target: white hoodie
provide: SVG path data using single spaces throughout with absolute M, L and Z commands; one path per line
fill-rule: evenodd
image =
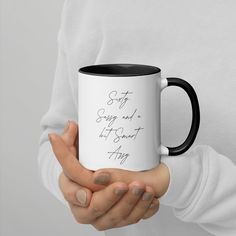
M 60 30 L 58 36 L 58 59 L 50 106 L 48 111 L 41 120 L 42 133 L 38 157 L 41 176 L 45 187 L 61 201 L 66 204 L 58 186 L 58 176 L 61 172 L 61 168 L 52 151 L 47 134 L 51 132 L 61 133 L 68 119 L 77 121 L 77 72 L 79 68 L 86 65 L 106 63 L 136 63 L 153 65 L 161 68 L 163 77 L 173 76 L 183 78 L 192 84 L 196 91 L 199 99 L 201 112 L 201 124 L 197 138 L 192 149 L 182 156 L 176 157 L 163 157 L 162 161 L 167 165 L 170 171 L 170 184 L 168 190 L 160 200 L 162 205 L 160 211 L 153 217 L 137 224 L 117 229 L 107 230 L 105 235 L 159 235 L 163 236 L 182 235 L 209 235 L 236 236 L 236 164 L 236 99 L 236 0 L 201 0 L 197 1 L 185 0 L 176 1 L 164 0 L 152 0 L 140 1 L 122 0 L 118 1 L 110 0 L 67 0 L 64 5 Z M 174 146 L 182 141 L 188 132 L 191 120 L 191 111 L 188 99 L 183 92 L 176 89 L 169 88 L 162 94 L 162 143 L 168 146 Z M 84 228 L 82 224 L 79 233 L 83 232 Z

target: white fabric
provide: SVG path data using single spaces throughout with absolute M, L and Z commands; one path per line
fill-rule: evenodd
M 178 1 L 162 0 L 133 1 L 127 0 L 116 1 L 112 0 L 67 0 L 64 5 L 60 30 L 58 36 L 59 51 L 51 102 L 48 112 L 42 117 L 41 126 L 43 131 L 40 141 L 38 161 L 43 182 L 47 189 L 66 205 L 58 186 L 58 178 L 61 168 L 54 155 L 49 144 L 47 134 L 51 132 L 61 132 L 68 119 L 77 121 L 77 72 L 80 67 L 91 64 L 110 63 L 138 63 L 154 65 L 162 69 L 162 76 L 174 76 L 183 78 L 192 84 L 198 94 L 201 111 L 201 126 L 193 148 L 180 157 L 166 157 L 161 159 L 169 168 L 171 177 L 169 189 L 161 199 L 162 206 L 158 214 L 150 219 L 131 226 L 106 231 L 106 235 L 195 235 L 212 235 L 231 236 L 236 235 L 236 165 L 236 104 L 236 0 L 202 0 L 196 1 L 182 0 Z M 168 88 L 162 94 L 162 140 L 164 144 L 169 146 L 179 144 L 187 135 L 191 119 L 191 110 L 188 99 L 179 89 Z M 80 234 L 85 229 L 81 225 Z

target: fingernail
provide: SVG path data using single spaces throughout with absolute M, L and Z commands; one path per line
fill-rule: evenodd
M 142 197 L 142 200 L 147 201 L 151 200 L 153 196 L 154 195 L 148 192 L 145 192 Z
M 86 204 L 86 199 L 87 195 L 86 197 L 86 191 L 85 191 L 81 189 L 82 190 L 78 190 L 76 193 L 76 197 L 78 201 L 81 206 L 85 206 Z
M 132 190 L 132 194 L 136 196 L 140 196 L 144 191 L 144 189 L 139 187 L 134 187 Z
M 109 183 L 110 179 L 110 174 L 106 173 L 103 173 L 101 174 L 95 178 L 94 183 L 96 184 L 105 185 Z
M 121 196 L 125 194 L 127 191 L 126 189 L 117 188 L 116 190 L 115 188 L 115 193 L 117 196 Z
M 64 132 L 67 132 L 70 126 L 70 122 L 69 119 L 65 127 Z

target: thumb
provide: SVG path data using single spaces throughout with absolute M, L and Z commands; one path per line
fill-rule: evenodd
M 66 144 L 66 145 L 70 146 L 74 146 L 76 143 L 78 135 L 78 126 L 76 122 L 72 121 L 68 121 L 64 131 L 62 135 L 61 136 L 63 140 Z
M 73 154 L 70 150 L 68 146 L 67 146 L 59 135 L 55 134 L 49 134 L 49 138 L 51 143 L 52 149 L 55 155 L 55 156 L 61 165 L 64 172 L 69 178 L 80 185 L 88 188 L 94 191 L 95 191 L 100 188 L 96 185 L 92 182 L 93 172 L 85 168 L 81 165 L 79 161 Z
M 92 193 L 90 190 L 84 187 L 83 187 L 72 181 L 62 172 L 59 177 L 59 186 L 64 196 L 64 197 L 69 203 L 83 207 L 87 207 L 91 201 Z

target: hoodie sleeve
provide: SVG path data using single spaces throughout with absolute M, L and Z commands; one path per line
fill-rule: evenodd
M 173 210 L 176 217 L 183 221 L 196 223 L 198 224 L 207 231 L 215 235 L 231 236 L 236 235 L 236 165 L 228 158 L 218 153 L 210 147 L 200 145 L 192 149 L 187 155 L 176 157 L 163 157 L 162 162 L 166 164 L 170 172 L 170 184 L 168 190 L 160 200 L 161 204 L 173 207 Z
M 38 162 L 40 178 L 42 181 L 44 186 L 58 199 L 67 206 L 67 203 L 64 198 L 59 188 L 58 181 L 59 174 L 61 173 L 62 169 L 53 152 L 48 137 L 48 133 L 62 133 L 65 126 L 68 120 L 72 120 L 77 121 L 77 111 L 73 97 L 72 89 L 69 80 L 69 72 L 67 56 L 65 48 L 62 30 L 63 26 L 63 18 L 64 14 L 62 11 L 62 22 L 61 27 L 58 34 L 58 51 L 57 62 L 52 92 L 50 104 L 48 111 L 44 115 L 41 120 L 40 125 L 42 132 L 39 142 Z M 63 10 L 65 10 L 66 1 Z

